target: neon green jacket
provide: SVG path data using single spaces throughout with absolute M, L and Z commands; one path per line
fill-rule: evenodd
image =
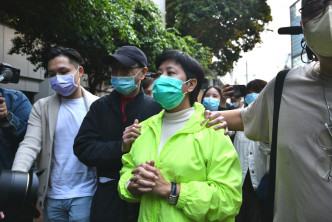
M 201 104 L 195 103 L 194 105 L 195 111 L 186 124 L 167 141 L 157 159 L 157 155 L 161 132 L 163 111 L 141 123 L 141 134 L 134 143 L 130 152 L 122 156 L 123 167 L 120 172 L 121 176 L 118 186 L 118 190 L 121 198 L 130 202 L 141 202 L 140 206 L 139 221 L 151 222 L 160 221 L 184 222 L 185 221 L 234 221 L 234 217 L 238 214 L 242 198 L 241 191 L 242 176 L 240 163 L 236 152 L 229 137 L 224 135 L 222 131 L 215 131 L 213 127 L 209 128 L 199 125 L 204 118 L 204 108 Z M 159 170 L 167 182 L 176 181 L 181 187 L 178 201 L 176 205 L 170 205 L 166 198 L 161 197 L 152 193 L 146 193 L 139 197 L 133 196 L 126 188 L 126 183 L 133 175 L 130 173 L 140 164 L 150 160 L 155 160 L 157 169 Z

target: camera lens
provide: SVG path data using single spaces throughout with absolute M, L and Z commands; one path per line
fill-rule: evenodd
M 39 217 L 39 212 L 36 208 L 38 181 L 36 174 L 31 171 L 27 173 L 21 172 L 17 172 L 6 170 L 2 170 L 0 173 L 0 211 L 8 212 L 19 213 L 23 216 L 28 216 Z

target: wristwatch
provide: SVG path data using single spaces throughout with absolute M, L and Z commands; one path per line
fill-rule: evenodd
M 11 122 L 12 118 L 12 113 L 9 111 L 8 111 L 6 116 L 1 119 L 0 118 L 0 123 L 7 123 Z
M 171 191 L 169 197 L 167 199 L 169 204 L 174 205 L 176 205 L 178 198 L 176 190 L 177 186 L 176 182 L 173 182 L 172 180 L 171 185 Z

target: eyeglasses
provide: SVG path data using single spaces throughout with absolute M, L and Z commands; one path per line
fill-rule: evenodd
M 306 3 L 306 5 L 299 9 L 299 11 L 301 14 L 303 23 L 305 23 L 309 21 L 309 20 L 318 19 L 324 14 L 325 10 L 327 5 L 332 5 L 332 0 L 311 0 Z
M 141 68 L 143 67 L 135 66 L 125 67 L 121 65 L 117 65 L 113 66 L 110 66 L 109 71 L 112 74 L 110 75 L 117 73 L 129 74 L 130 71 L 136 68 Z
M 329 123 L 324 123 L 324 128 L 319 135 L 317 139 L 319 144 L 324 150 L 327 153 L 323 156 L 321 156 L 316 160 L 315 164 L 315 167 L 316 171 L 321 178 L 323 180 L 330 181 L 332 177 L 332 123 L 328 124 Z

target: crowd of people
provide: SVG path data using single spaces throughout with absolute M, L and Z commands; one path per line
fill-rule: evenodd
M 243 97 L 234 95 L 234 87 L 226 83 L 222 88 L 210 86 L 203 92 L 200 103 L 197 101 L 204 81 L 204 70 L 199 62 L 180 50 L 167 50 L 157 57 L 155 63 L 157 70 L 156 79 L 150 77 L 146 78 L 148 61 L 145 53 L 135 46 L 124 46 L 104 59 L 105 65 L 110 66 L 111 84 L 115 89 L 109 94 L 98 99 L 80 85 L 80 79 L 84 73 L 84 60 L 76 49 L 56 46 L 43 55 L 43 63 L 51 86 L 56 94 L 39 100 L 32 106 L 24 94 L 16 90 L 0 88 L 0 169 L 10 169 L 14 171 L 27 172 L 33 167 L 45 170 L 39 175 L 38 206 L 43 212 L 44 221 L 122 221 L 267 221 L 266 201 L 260 199 L 257 190 L 264 175 L 268 173 L 274 109 L 275 78 L 268 83 L 262 80 L 256 79 L 248 83 Z M 281 100 L 278 130 L 274 202 L 273 221 L 330 221 L 332 216 L 329 204 L 332 200 L 331 172 L 332 168 L 332 24 L 332 0 L 302 0 L 301 21 L 306 42 L 318 60 L 289 71 L 285 79 Z M 4 221 L 32 221 L 32 218 L 23 218 L 19 215 L 0 211 L 0 218 Z

